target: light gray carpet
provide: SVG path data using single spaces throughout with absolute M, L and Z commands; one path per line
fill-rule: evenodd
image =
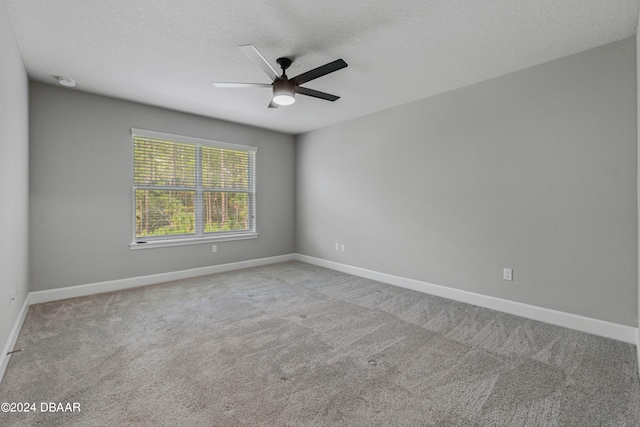
M 31 306 L 17 344 L 25 350 L 13 355 L 0 388 L 0 402 L 37 402 L 81 403 L 81 413 L 0 414 L 0 425 L 200 426 L 253 425 L 307 426 L 324 425 L 488 426 L 640 426 L 640 393 L 635 346 L 435 297 L 297 262 L 290 262 L 135 289 Z

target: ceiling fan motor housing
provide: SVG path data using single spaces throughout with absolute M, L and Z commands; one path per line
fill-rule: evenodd
M 274 81 L 273 86 L 273 101 L 280 105 L 289 105 L 295 102 L 295 84 L 289 80 L 285 78 L 280 78 Z

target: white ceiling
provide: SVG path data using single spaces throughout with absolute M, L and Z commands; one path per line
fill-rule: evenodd
M 5 0 L 30 78 L 55 85 L 57 75 L 75 79 L 80 90 L 296 134 L 305 132 L 451 90 L 632 36 L 636 33 L 640 0 L 376 0 L 347 2 L 343 0 L 265 0 L 243 1 L 199 0 Z M 212 81 L 271 83 L 267 75 L 237 48 L 244 44 L 254 44 L 277 70 L 276 57 L 289 56 L 295 60 L 287 74 L 291 77 L 334 60 L 344 58 L 349 67 L 310 82 L 303 86 L 341 96 L 335 103 L 299 95 L 294 106 L 268 109 L 271 89 L 214 89 Z

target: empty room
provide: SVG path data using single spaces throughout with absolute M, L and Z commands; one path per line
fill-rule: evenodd
M 638 231 L 638 27 L 640 0 L 488 1 L 313 2 L 309 1 L 80 1 L 0 0 L 0 426 L 256 426 L 640 426 Z

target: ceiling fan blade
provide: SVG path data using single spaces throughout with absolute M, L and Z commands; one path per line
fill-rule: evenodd
M 295 89 L 296 93 L 298 93 L 330 101 L 335 101 L 341 97 L 334 95 L 319 91 L 303 87 L 296 87 Z
M 332 62 L 316 68 L 301 74 L 291 79 L 290 79 L 294 84 L 299 85 L 309 81 L 320 77 L 338 70 L 347 67 L 348 65 L 343 59 L 339 59 Z
M 243 83 L 223 82 L 212 82 L 213 86 L 219 88 L 242 88 L 265 87 L 269 87 L 273 86 L 271 84 L 255 83 Z
M 272 100 L 269 105 L 268 108 L 279 108 L 279 105 L 277 104 Z
M 249 44 L 240 46 L 240 49 L 255 63 L 274 81 L 279 78 L 278 73 L 272 66 L 256 48 L 253 45 Z

